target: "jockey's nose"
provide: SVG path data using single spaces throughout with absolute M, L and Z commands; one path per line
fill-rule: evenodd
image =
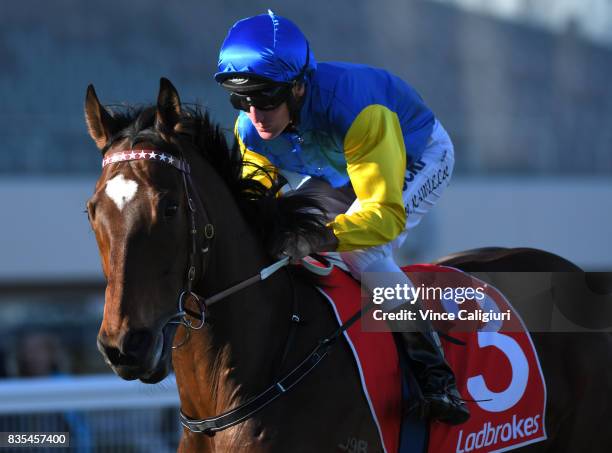
M 265 111 L 260 110 L 253 106 L 250 106 L 250 108 L 249 112 L 253 119 L 257 122 L 261 122 L 264 120 L 265 116 Z

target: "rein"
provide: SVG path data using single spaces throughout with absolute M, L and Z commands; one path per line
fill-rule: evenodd
M 180 417 L 181 424 L 192 432 L 197 433 L 203 433 L 209 436 L 214 436 L 216 432 L 221 431 L 240 423 L 254 415 L 280 396 L 287 392 L 311 372 L 326 356 L 341 334 L 357 321 L 362 315 L 361 309 L 330 335 L 321 339 L 315 349 L 298 365 L 292 370 L 265 390 L 233 409 L 216 416 L 199 419 L 188 418 L 181 410 Z
M 130 150 L 111 153 L 103 159 L 102 167 L 115 163 L 139 160 L 151 160 L 173 166 L 181 172 L 190 220 L 190 254 L 185 286 L 179 293 L 176 312 L 162 320 L 162 328 L 169 324 L 182 324 L 186 329 L 187 335 L 184 341 L 172 349 L 178 349 L 190 339 L 190 330 L 199 330 L 206 324 L 206 308 L 241 290 L 266 279 L 290 263 L 290 256 L 285 257 L 264 268 L 257 274 L 205 299 L 192 290 L 197 276 L 198 248 L 197 207 L 190 193 L 197 197 L 191 177 L 189 164 L 183 157 L 179 158 L 152 150 L 143 149 L 138 151 Z M 202 419 L 191 419 L 180 410 L 180 421 L 184 427 L 195 433 L 203 433 L 210 436 L 246 420 L 292 388 L 314 369 L 325 357 L 340 335 L 358 320 L 362 314 L 361 309 L 330 335 L 320 340 L 314 350 L 297 366 L 262 392 L 252 397 L 244 403 L 233 409 L 216 416 Z M 210 222 L 204 206 L 200 203 L 205 221 L 203 233 L 205 240 L 204 246 L 199 249 L 202 254 L 200 276 L 205 272 L 206 259 L 214 233 L 214 226 Z M 295 335 L 295 328 L 300 321 L 295 302 L 291 319 L 292 325 L 281 360 L 282 365 Z M 302 264 L 310 271 L 320 275 L 329 275 L 334 265 L 322 269 L 302 259 Z M 185 307 L 185 302 L 188 297 L 193 297 L 198 304 L 199 314 Z M 199 319 L 199 323 L 193 323 L 187 318 L 187 314 Z

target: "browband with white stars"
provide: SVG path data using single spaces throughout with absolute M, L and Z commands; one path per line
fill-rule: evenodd
M 141 149 L 143 150 L 134 150 L 114 152 L 105 156 L 102 162 L 102 168 L 113 163 L 137 160 L 150 160 L 160 162 L 171 165 L 183 172 L 188 174 L 190 170 L 188 163 L 184 160 L 165 153 L 161 153 L 155 150 Z

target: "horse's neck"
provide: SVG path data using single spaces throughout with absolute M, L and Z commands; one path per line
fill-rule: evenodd
M 207 312 L 209 323 L 202 331 L 193 331 L 187 344 L 175 351 L 173 358 L 183 411 L 192 417 L 204 417 L 214 415 L 241 402 L 245 398 L 258 392 L 272 381 L 275 364 L 281 354 L 289 325 L 288 321 L 291 308 L 291 287 L 285 270 L 282 270 L 268 280 L 258 283 L 216 303 Z M 197 179 L 210 185 L 204 193 L 215 195 L 201 198 L 205 201 L 207 211 L 215 228 L 215 236 L 211 242 L 204 278 L 195 291 L 208 297 L 256 274 L 268 264 L 262 248 L 254 234 L 246 223 L 230 193 L 217 176 L 207 174 Z

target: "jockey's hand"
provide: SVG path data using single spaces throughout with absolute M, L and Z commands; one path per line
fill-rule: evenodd
M 323 236 L 320 237 L 308 238 L 299 235 L 295 235 L 288 237 L 285 243 L 282 255 L 291 257 L 291 262 L 294 264 L 300 263 L 301 259 L 313 253 L 329 251 L 335 251 L 338 245 L 338 241 L 331 228 L 326 228 Z
M 304 237 L 296 235 L 286 243 L 283 251 L 283 255 L 291 257 L 291 263 L 295 264 L 299 263 L 301 259 L 307 256 L 311 253 L 314 253 L 312 245 Z

